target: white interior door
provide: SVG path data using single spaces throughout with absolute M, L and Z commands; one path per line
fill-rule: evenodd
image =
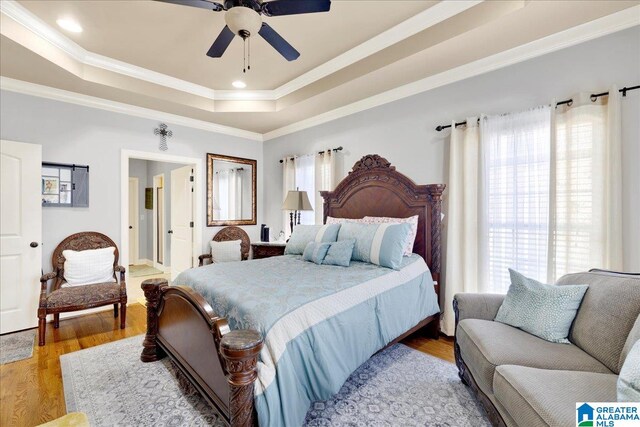
M 37 326 L 37 311 L 39 296 L 39 282 L 42 260 L 41 248 L 42 232 L 41 179 L 41 145 L 4 141 L 0 142 L 0 311 L 0 334 L 30 328 Z
M 139 182 L 138 178 L 130 177 L 129 180 L 129 264 L 137 264 L 139 259 L 139 221 L 138 217 L 139 207 L 139 197 L 138 188 Z
M 171 236 L 170 241 L 171 246 L 170 263 L 172 281 L 181 272 L 192 267 L 193 257 L 193 197 L 192 166 L 187 166 L 171 171 L 170 197 L 171 227 L 169 231 Z

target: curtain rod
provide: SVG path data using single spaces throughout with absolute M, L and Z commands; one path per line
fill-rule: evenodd
M 331 149 L 331 151 L 335 152 L 344 150 L 342 146 L 339 146 L 339 147 Z M 322 154 L 326 151 L 319 151 L 318 154 Z M 283 159 L 279 160 L 279 163 L 283 163 Z M 290 160 L 294 160 L 294 157 L 291 157 Z
M 626 97 L 628 91 L 640 89 L 640 85 L 629 87 L 624 87 L 618 91 L 624 96 L 622 97 Z M 590 98 L 592 102 L 596 101 L 598 97 L 604 96 L 609 94 L 608 90 L 607 92 L 604 92 L 596 94 L 591 94 Z M 573 99 L 568 99 L 556 103 L 556 106 L 561 105 L 567 105 L 571 106 Z M 439 125 L 434 129 L 439 132 L 445 129 L 449 128 L 453 125 Z M 466 120 L 464 121 L 455 123 L 455 127 L 467 124 Z

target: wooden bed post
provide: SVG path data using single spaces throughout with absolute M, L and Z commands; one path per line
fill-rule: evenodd
M 229 414 L 231 427 L 252 427 L 256 425 L 254 402 L 254 382 L 257 377 L 257 366 L 258 356 L 263 346 L 263 339 L 257 331 L 251 330 L 235 330 L 224 335 L 220 343 L 220 352 L 226 363 L 226 369 L 228 373 L 227 379 L 231 389 Z
M 154 278 L 143 281 L 141 286 L 145 294 L 147 310 L 147 332 L 143 344 L 143 349 L 140 357 L 142 362 L 151 362 L 159 360 L 165 356 L 164 352 L 157 344 L 156 338 L 158 330 L 158 307 L 161 297 L 162 289 L 168 286 L 168 280 L 160 278 Z

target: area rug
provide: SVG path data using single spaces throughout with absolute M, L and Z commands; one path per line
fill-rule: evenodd
M 160 275 L 164 274 L 162 271 L 154 267 L 146 265 L 129 265 L 129 271 L 130 277 L 138 277 L 156 275 Z
M 305 421 L 305 426 L 402 426 L 425 425 L 452 426 L 491 426 L 482 410 L 459 379 L 454 365 L 398 343 L 373 357 L 352 374 L 338 393 L 331 400 L 313 403 Z M 220 425 L 224 424 L 168 358 L 153 363 L 141 363 L 139 357 L 143 335 L 60 356 L 67 412 L 80 411 L 87 413 L 92 426 L 121 425 L 152 425 L 157 426 L 180 425 Z
M 36 329 L 31 329 L 29 330 L 7 334 L 0 336 L 0 364 L 4 364 L 26 359 L 31 358 L 33 354 L 33 349 L 35 341 Z

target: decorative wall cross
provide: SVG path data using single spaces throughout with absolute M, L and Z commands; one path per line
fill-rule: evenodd
M 167 138 L 171 138 L 173 134 L 171 130 L 168 130 L 168 126 L 166 124 L 162 123 L 154 131 L 154 134 L 160 136 L 160 140 L 159 149 L 162 151 L 167 151 L 168 148 L 167 143 Z

